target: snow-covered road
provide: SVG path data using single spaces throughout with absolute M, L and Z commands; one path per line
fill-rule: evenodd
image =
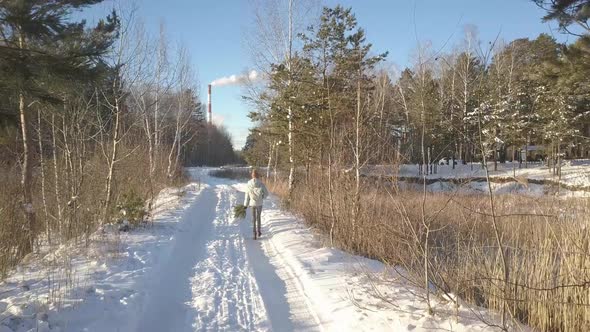
M 461 309 L 458 317 L 451 317 L 456 310 L 447 303 L 437 304 L 440 316 L 429 316 L 419 295 L 420 291 L 382 281 L 374 275 L 387 275 L 387 268 L 380 263 L 322 246 L 313 232 L 292 216 L 283 212 L 275 198 L 266 203 L 263 213 L 263 238 L 253 241 L 250 220 L 235 221 L 232 214 L 233 206 L 242 202 L 244 185 L 233 181 L 212 178 L 201 172 L 195 171 L 206 187 L 188 209 L 181 222 L 182 230 L 173 240 L 169 258 L 153 270 L 144 307 L 137 319 L 137 331 L 415 331 L 441 329 L 478 331 L 487 329 L 486 325 L 476 322 L 474 315 L 487 314 Z
M 233 206 L 242 202 L 246 184 L 210 177 L 205 169 L 190 169 L 194 182 L 181 189 L 166 189 L 159 195 L 152 225 L 110 237 L 97 234 L 90 246 L 75 245 L 61 248 L 56 252 L 23 266 L 0 285 L 0 332 L 129 331 L 153 332 L 182 331 L 425 331 L 439 330 L 462 331 L 494 331 L 480 320 L 494 321 L 494 317 L 482 309 L 463 306 L 457 309 L 450 301 L 433 301 L 436 316 L 428 315 L 422 291 L 397 280 L 398 273 L 379 262 L 350 254 L 323 245 L 316 234 L 297 218 L 282 210 L 276 198 L 266 201 L 262 216 L 262 239 L 253 240 L 250 219 L 236 221 L 233 217 Z M 57 268 L 48 267 L 47 261 L 60 262 Z M 65 283 L 66 287 L 56 289 L 56 284 Z
M 263 240 L 255 241 L 251 238 L 251 230 L 248 221 L 236 222 L 232 215 L 232 207 L 243 200 L 243 193 L 238 191 L 227 181 L 200 176 L 207 181 L 207 186 L 187 210 L 182 222 L 183 226 L 174 240 L 168 258 L 152 271 L 147 287 L 149 291 L 138 319 L 137 331 L 252 331 L 269 330 L 282 331 L 305 330 L 309 331 L 322 330 L 321 323 L 308 306 L 305 294 L 301 292 L 301 287 L 295 284 L 284 266 L 277 270 L 272 261 L 276 253 Z

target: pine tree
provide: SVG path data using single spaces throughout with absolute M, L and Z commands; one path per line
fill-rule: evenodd
M 568 103 L 571 107 L 572 116 L 574 117 L 572 122 L 577 132 L 572 142 L 573 146 L 572 155 L 581 158 L 588 158 L 590 154 L 590 84 L 587 79 L 590 74 L 590 36 L 583 36 L 571 45 L 564 47 L 563 52 L 563 60 L 560 66 L 560 73 L 557 84 L 559 85 L 560 89 L 567 97 Z
M 584 29 L 586 33 L 590 32 L 590 27 L 587 22 L 590 18 L 590 0 L 532 0 L 538 5 L 546 10 L 548 14 L 543 17 L 544 21 L 556 20 L 559 24 L 560 29 L 566 32 L 574 34 L 571 30 L 571 25 L 575 25 Z

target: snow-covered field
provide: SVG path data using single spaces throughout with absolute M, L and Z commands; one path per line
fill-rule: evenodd
M 590 191 L 584 189 L 572 190 L 562 188 L 552 185 L 546 185 L 531 183 L 524 181 L 515 180 L 504 182 L 491 182 L 492 191 L 495 195 L 510 194 L 523 195 L 535 197 L 546 196 L 557 196 L 565 198 L 576 198 L 590 197 Z M 460 183 L 442 180 L 427 184 L 426 188 L 427 192 L 440 192 L 466 194 L 482 194 L 487 195 L 489 191 L 487 182 L 483 181 L 470 181 L 466 179 Z M 409 182 L 399 179 L 398 184 L 401 189 L 421 192 L 424 188 L 420 181 Z
M 566 161 L 562 167 L 561 178 L 553 175 L 550 168 L 540 163 L 530 163 L 527 168 L 519 168 L 518 163 L 498 163 L 498 170 L 493 172 L 493 163 L 489 163 L 490 177 L 495 180 L 492 186 L 494 191 L 499 194 L 510 193 L 537 195 L 557 194 L 557 183 L 563 185 L 559 190 L 559 196 L 571 196 L 586 197 L 590 196 L 590 160 Z M 430 181 L 427 189 L 434 192 L 439 191 L 452 191 L 459 190 L 470 193 L 484 193 L 488 191 L 487 183 L 467 180 L 480 179 L 485 178 L 485 172 L 481 164 L 475 163 L 466 165 L 458 164 L 454 169 L 449 165 L 439 165 L 435 174 L 430 174 L 425 177 L 429 180 L 442 180 L 437 182 Z M 418 165 L 405 164 L 396 169 L 390 166 L 378 165 L 364 167 L 364 174 L 374 176 L 389 176 L 394 174 L 402 178 L 421 178 Z M 422 185 L 407 183 L 408 189 L 422 189 Z M 464 183 L 451 182 L 443 180 L 465 180 Z
M 492 322 L 496 319 L 484 310 L 477 310 L 464 305 L 457 310 L 452 303 L 438 300 L 434 302 L 435 316 L 428 315 L 421 290 L 406 286 L 398 277 L 398 273 L 378 262 L 323 246 L 317 235 L 296 218 L 282 211 L 275 198 L 267 202 L 263 214 L 263 235 L 261 240 L 253 241 L 250 220 L 233 221 L 232 207 L 242 202 L 244 185 L 234 181 L 210 178 L 203 169 L 192 169 L 193 178 L 201 178 L 202 184 L 194 183 L 180 190 L 165 190 L 158 198 L 159 208 L 152 226 L 117 235 L 95 235 L 88 249 L 80 245 L 65 247 L 46 257 L 32 257 L 0 285 L 0 332 L 31 331 L 318 331 L 485 331 L 494 329 L 481 322 L 478 316 Z M 46 267 L 50 261 L 54 268 Z

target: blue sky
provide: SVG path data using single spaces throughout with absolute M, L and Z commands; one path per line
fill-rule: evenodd
M 431 42 L 434 49 L 450 50 L 462 40 L 465 25 L 476 25 L 483 44 L 494 40 L 498 34 L 507 41 L 523 37 L 535 38 L 539 33 L 545 32 L 554 35 L 559 41 L 568 41 L 567 37 L 556 31 L 556 25 L 540 22 L 544 12 L 528 0 L 325 0 L 322 4 L 330 6 L 338 4 L 353 8 L 360 26 L 366 30 L 368 41 L 372 43 L 375 53 L 389 51 L 388 62 L 402 68 L 410 63 L 411 55 L 418 42 Z M 201 99 L 206 102 L 206 87 L 208 83 L 220 77 L 243 73 L 251 67 L 250 56 L 244 44 L 244 36 L 250 28 L 252 9 L 248 0 L 142 0 L 137 2 L 139 14 L 149 29 L 156 33 L 160 22 L 164 22 L 170 42 L 184 44 L 188 49 L 197 72 L 201 91 Z M 233 138 L 235 149 L 241 149 L 251 124 L 247 116 L 249 109 L 241 100 L 242 90 L 238 87 L 213 87 L 213 108 L 214 118 L 228 129 Z M 97 15 L 114 4 L 108 0 L 91 11 Z

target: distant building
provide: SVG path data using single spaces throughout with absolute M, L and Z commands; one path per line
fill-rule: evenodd
M 520 151 L 521 159 L 521 160 L 525 160 L 525 156 L 527 160 L 532 161 L 536 161 L 544 159 L 547 155 L 546 151 L 545 146 L 539 145 L 532 145 L 528 146 L 523 146 Z

